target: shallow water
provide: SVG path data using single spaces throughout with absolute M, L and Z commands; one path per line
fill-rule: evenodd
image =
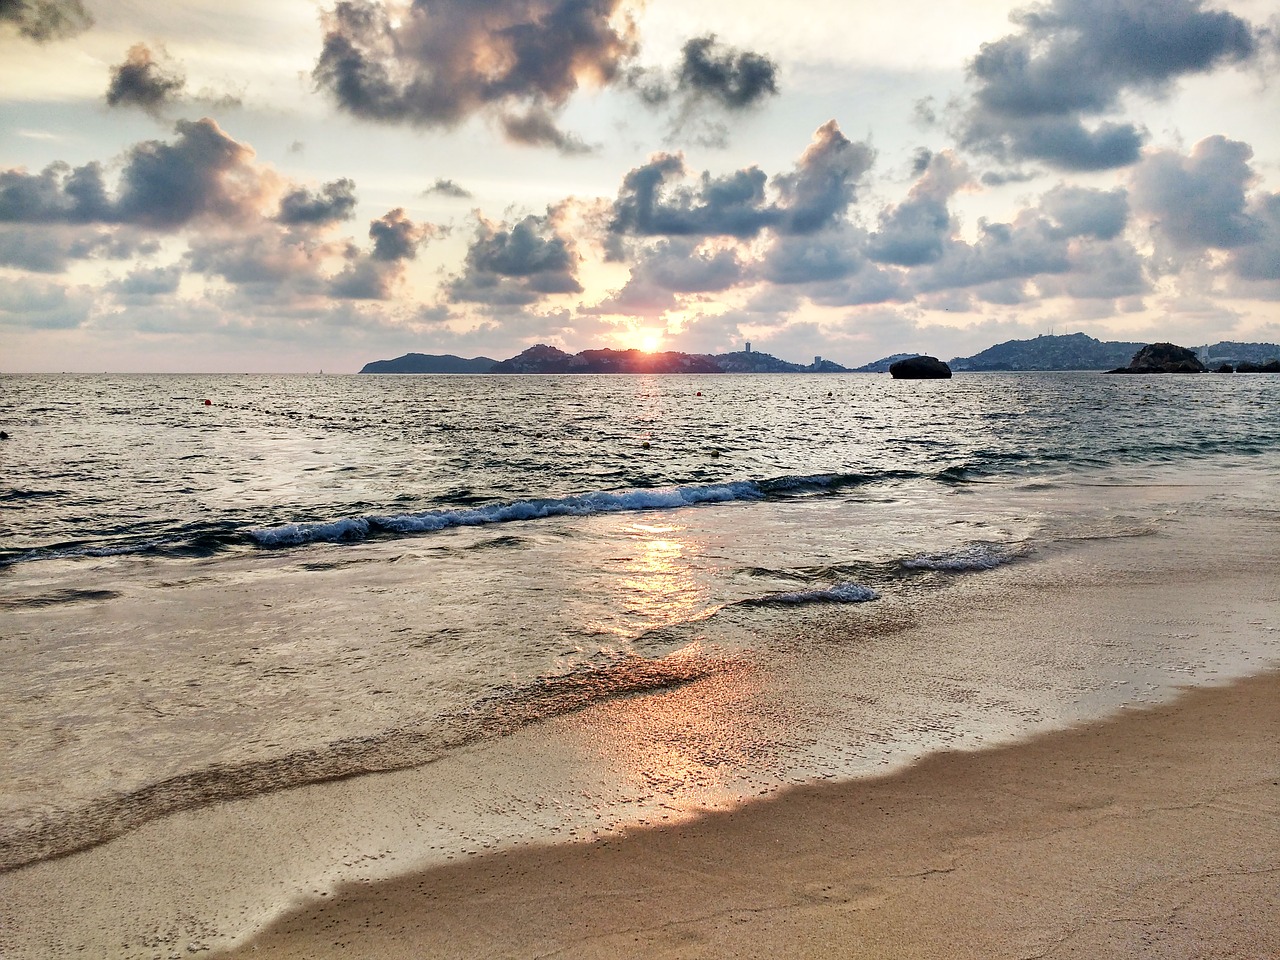
M 0 673 L 6 777 L 0 800 L 0 863 L 11 866 L 96 843 L 169 812 L 368 771 L 413 768 L 589 705 L 659 698 L 696 681 L 775 690 L 744 718 L 739 751 L 699 740 L 696 724 L 679 735 L 686 761 L 660 792 L 669 804 L 686 789 L 691 803 L 818 777 L 855 775 L 936 748 L 967 745 L 1114 706 L 1137 694 L 1235 669 L 1266 652 L 1228 644 L 1208 655 L 1164 637 L 1151 649 L 1090 648 L 1084 661 L 1028 647 L 929 651 L 927 670 L 892 639 L 920 606 L 954 595 L 957 624 L 982 614 L 961 604 L 967 578 L 1013 574 L 1083 539 L 1160 537 L 1177 512 L 1216 495 L 1236 497 L 1238 511 L 1264 511 L 1280 453 L 1277 377 L 1113 378 L 1084 374 L 971 376 L 909 385 L 883 377 L 6 377 L 3 514 Z M 814 693 L 826 661 L 845 680 L 860 669 L 867 690 Z M 794 701 L 776 692 L 777 678 L 795 674 L 809 686 Z

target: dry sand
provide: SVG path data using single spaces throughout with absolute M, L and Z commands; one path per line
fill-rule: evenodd
M 738 811 L 590 845 L 524 849 L 387 882 L 341 889 L 335 898 L 285 917 L 233 956 L 258 958 L 593 957 L 1280 958 L 1280 675 L 1268 674 L 1221 687 L 1192 689 L 1172 704 L 987 752 L 942 754 L 881 780 L 800 789 Z

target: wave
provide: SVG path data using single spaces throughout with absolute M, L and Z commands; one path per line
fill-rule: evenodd
M 846 582 L 836 584 L 830 587 L 799 591 L 776 593 L 754 601 L 748 601 L 753 605 L 799 605 L 819 603 L 861 603 L 880 599 L 880 594 L 875 590 L 857 583 Z
M 74 810 L 43 811 L 0 834 L 0 874 L 34 862 L 60 857 L 107 842 L 162 816 L 219 802 L 241 799 L 303 785 L 423 766 L 467 745 L 502 737 L 531 724 L 576 711 L 612 699 L 671 689 L 744 666 L 741 661 L 686 650 L 655 658 L 621 654 L 562 674 L 540 677 L 527 684 L 494 690 L 459 712 L 420 720 L 369 735 L 348 738 L 265 759 L 219 763 L 146 785 L 131 792 L 102 797 Z
M 922 555 L 900 561 L 899 566 L 903 569 L 911 571 L 967 572 L 987 570 L 1015 561 L 1020 555 L 1009 547 L 999 544 L 979 543 L 954 551 L 932 554 Z
M 675 509 L 711 503 L 757 501 L 775 497 L 828 492 L 890 478 L 886 475 L 856 474 L 827 474 L 631 490 L 618 492 L 600 491 L 555 498 L 543 498 L 457 509 L 439 509 L 415 513 L 363 516 L 254 529 L 247 533 L 257 545 L 272 548 L 297 546 L 317 542 L 352 542 L 379 535 L 413 535 L 464 526 L 476 526 L 568 516 L 588 516 L 609 513 Z
M 594 491 L 557 497 L 535 498 L 473 506 L 442 507 L 418 512 L 366 514 L 255 527 L 246 524 L 173 522 L 169 530 L 148 534 L 121 532 L 106 541 L 62 544 L 32 549 L 0 552 L 0 566 L 37 560 L 111 557 L 132 554 L 207 556 L 229 549 L 247 548 L 283 549 L 317 543 L 352 543 L 374 538 L 392 538 L 417 535 L 459 527 L 492 525 L 557 517 L 582 517 L 610 513 L 681 509 L 698 505 L 828 495 L 869 484 L 927 479 L 947 482 L 949 473 L 922 474 L 907 470 L 889 470 L 871 473 L 832 473 L 612 491 Z

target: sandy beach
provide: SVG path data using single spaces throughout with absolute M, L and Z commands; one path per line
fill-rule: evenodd
M 937 755 L 895 776 L 861 783 L 803 788 L 739 811 L 588 846 L 525 849 L 374 885 L 350 887 L 284 918 L 234 956 L 259 958 L 370 957 L 823 957 L 1002 958 L 1063 957 L 1259 958 L 1280 956 L 1280 918 L 1275 909 L 1280 850 L 1280 676 L 1270 674 L 1221 687 L 1191 690 L 1173 704 L 988 752 Z

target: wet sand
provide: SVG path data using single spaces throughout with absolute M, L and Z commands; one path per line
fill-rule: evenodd
M 285 917 L 232 956 L 261 958 L 376 957 L 879 957 L 998 958 L 1067 957 L 1256 958 L 1280 956 L 1280 918 L 1274 894 L 1280 887 L 1280 675 L 1273 673 L 1223 687 L 1190 689 L 1174 703 L 987 752 L 941 754 L 882 780 L 802 788 L 736 811 L 588 845 L 528 848 L 381 883 L 351 886 Z

